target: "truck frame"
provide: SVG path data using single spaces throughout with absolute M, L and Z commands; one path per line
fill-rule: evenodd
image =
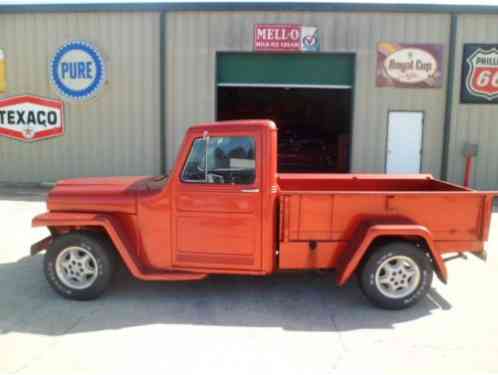
M 483 256 L 488 235 L 495 192 L 481 192 L 435 179 L 431 175 L 321 174 L 277 174 L 277 127 L 269 119 L 199 124 L 188 129 L 176 162 L 169 176 L 80 178 L 59 181 L 49 193 L 47 202 L 48 212 L 34 217 L 32 225 L 48 227 L 51 235 L 31 247 L 32 255 L 46 249 L 44 269 L 48 282 L 63 297 L 81 300 L 96 298 L 108 287 L 117 262 L 122 262 L 134 277 L 143 280 L 177 281 L 202 279 L 211 274 L 269 275 L 278 272 L 316 270 L 336 270 L 338 285 L 343 285 L 357 272 L 361 289 L 371 302 L 383 308 L 399 309 L 411 306 L 425 296 L 432 282 L 433 272 L 446 284 L 448 278 L 443 256 L 448 253 L 472 252 Z

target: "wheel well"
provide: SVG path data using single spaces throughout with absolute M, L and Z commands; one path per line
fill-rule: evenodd
M 371 242 L 365 255 L 362 260 L 361 265 L 363 265 L 375 248 L 391 242 L 408 242 L 413 244 L 422 251 L 423 251 L 430 260 L 433 267 L 436 272 L 439 273 L 433 256 L 426 239 L 420 236 L 398 236 L 382 235 L 377 237 Z
M 83 226 L 73 227 L 69 226 L 65 227 L 47 227 L 54 238 L 70 233 L 79 233 L 89 235 L 97 238 L 105 242 L 112 250 L 114 254 L 116 259 L 120 259 L 122 262 L 121 257 L 107 231 L 101 226 Z
M 53 237 L 57 237 L 71 232 L 75 232 L 91 234 L 98 235 L 105 237 L 110 241 L 111 240 L 106 230 L 101 226 L 96 225 L 94 226 L 49 226 L 48 229 Z
M 385 243 L 398 241 L 403 242 L 409 242 L 424 250 L 425 251 L 430 252 L 427 242 L 423 237 L 419 236 L 400 236 L 382 235 L 377 237 L 370 243 L 368 252 L 371 248 L 385 244 Z

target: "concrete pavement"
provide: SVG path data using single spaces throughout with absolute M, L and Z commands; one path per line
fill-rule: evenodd
M 342 289 L 334 285 L 334 274 L 281 275 L 267 278 L 228 276 L 216 276 L 200 282 L 169 283 L 143 282 L 132 279 L 126 272 L 121 272 L 107 294 L 97 301 L 75 302 L 62 299 L 50 289 L 42 273 L 42 255 L 29 257 L 29 245 L 47 234 L 46 229 L 30 229 L 30 218 L 46 209 L 39 197 L 43 193 L 12 197 L 0 191 L 0 374 L 120 374 L 124 372 L 190 374 L 323 374 L 368 372 L 407 374 L 436 373 L 498 373 L 498 297 L 495 289 L 498 284 L 498 214 L 494 214 L 488 261 L 484 263 L 473 256 L 448 262 L 450 283 L 445 287 L 435 279 L 429 297 L 409 310 L 394 312 L 375 309 L 364 299 L 354 280 Z

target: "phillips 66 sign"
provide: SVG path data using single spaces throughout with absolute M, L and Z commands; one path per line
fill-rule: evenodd
M 487 104 L 498 103 L 498 45 L 494 44 L 465 44 L 463 52 L 461 94 L 461 103 L 482 103 Z

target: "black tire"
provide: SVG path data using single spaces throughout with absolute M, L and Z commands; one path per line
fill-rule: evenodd
M 86 232 L 73 232 L 57 237 L 47 250 L 44 259 L 44 271 L 46 278 L 51 286 L 57 293 L 66 298 L 76 300 L 90 300 L 99 297 L 105 290 L 111 281 L 114 271 L 116 258 L 114 249 L 106 237 L 100 233 Z M 65 250 L 72 247 L 77 248 L 81 248 L 93 256 L 89 261 L 95 271 L 90 285 L 79 288 L 72 287 L 59 276 L 56 263 L 59 255 Z
M 427 293 L 431 285 L 433 276 L 433 266 L 430 258 L 423 248 L 420 248 L 409 242 L 397 241 L 393 241 L 378 246 L 370 250 L 359 271 L 360 288 L 366 297 L 375 305 L 382 308 L 392 310 L 399 310 L 412 306 L 422 299 Z M 396 265 L 396 259 L 406 259 L 400 262 L 404 262 L 408 257 L 413 263 L 413 267 L 409 267 L 410 263 L 406 266 L 409 271 L 416 266 L 419 272 L 418 282 L 412 280 L 410 276 L 404 274 L 389 276 L 393 273 L 386 273 L 386 267 L 393 264 Z M 379 276 L 389 275 L 388 280 L 385 284 L 381 282 L 376 282 L 376 276 L 379 269 Z M 391 295 L 398 292 L 402 294 L 406 284 L 405 292 L 410 293 L 396 298 Z M 399 291 L 392 292 L 388 289 L 389 285 L 395 288 L 400 287 Z M 399 283 L 394 286 L 394 282 Z M 389 258 L 393 261 L 388 262 Z

